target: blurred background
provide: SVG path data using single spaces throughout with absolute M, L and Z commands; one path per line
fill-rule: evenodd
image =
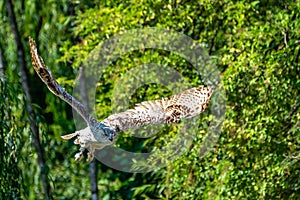
M 234 1 L 230 0 L 216 1 L 203 0 L 199 1 L 133 1 L 70 1 L 0 0 L 0 152 L 0 184 L 0 199 L 300 199 L 300 112 L 300 66 L 299 62 L 300 48 L 300 1 Z M 159 27 L 179 32 L 187 35 L 206 48 L 222 77 L 222 85 L 226 92 L 226 114 L 219 139 L 210 152 L 203 158 L 199 158 L 199 150 L 206 133 L 204 122 L 210 119 L 211 113 L 207 112 L 199 118 L 199 128 L 191 146 L 177 159 L 164 167 L 148 173 L 128 173 L 115 170 L 97 161 L 91 163 L 74 161 L 74 156 L 78 148 L 71 142 L 63 141 L 59 136 L 76 131 L 71 107 L 50 92 L 35 73 L 31 64 L 28 40 L 29 36 L 35 39 L 40 53 L 53 75 L 66 90 L 72 93 L 75 78 L 88 54 L 100 43 L 115 35 L 128 30 L 147 27 Z M 186 78 L 194 86 L 202 84 L 201 79 L 186 60 L 169 52 L 153 49 L 147 49 L 143 51 L 135 51 L 122 56 L 107 67 L 97 86 L 96 111 L 97 119 L 103 119 L 111 114 L 111 96 L 114 85 L 124 73 L 139 64 L 151 62 L 175 69 Z M 128 133 L 120 136 L 116 144 L 124 148 L 134 148 L 136 152 L 144 151 L 145 146 L 164 145 L 166 138 L 176 135 L 176 128 L 168 125 L 154 137 L 147 140 L 132 139 Z M 156 84 L 150 84 L 138 89 L 130 99 L 130 105 L 149 99 L 156 99 L 173 94 L 168 89 Z

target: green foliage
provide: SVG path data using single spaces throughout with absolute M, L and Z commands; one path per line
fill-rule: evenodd
M 8 83 L 0 71 L 0 103 L 0 143 L 3 145 L 0 145 L 0 150 L 1 154 L 0 159 L 1 172 L 0 181 L 0 195 L 2 199 L 7 199 L 11 198 L 16 199 L 20 197 L 22 192 L 28 188 L 23 183 L 23 175 L 20 167 L 18 163 L 27 161 L 24 161 L 21 153 L 22 149 L 21 142 L 21 135 L 23 135 L 26 130 L 26 123 L 21 120 L 24 115 L 22 107 L 24 106 L 23 96 L 19 94 L 20 92 L 15 83 Z
M 299 31 L 298 27 L 299 5 L 295 3 L 281 3 L 271 8 L 259 1 L 249 3 L 244 1 L 236 3 L 229 1 L 213 3 L 209 2 L 184 4 L 180 2 L 173 3 L 140 1 L 133 4 L 119 4 L 114 7 L 102 7 L 88 10 L 78 15 L 73 33 L 83 38 L 83 42 L 74 46 L 67 42 L 64 48 L 66 52 L 62 59 L 67 61 L 72 59 L 74 66 L 79 66 L 95 46 L 110 37 L 129 29 L 153 26 L 180 31 L 207 45 L 210 52 L 218 57 L 219 68 L 224 71 L 223 76 L 223 83 L 227 93 L 227 110 L 220 140 L 216 149 L 203 159 L 199 159 L 198 153 L 202 139 L 198 136 L 194 141 L 193 148 L 173 163 L 155 173 L 142 175 L 145 182 L 134 188 L 133 196 L 137 198 L 165 198 L 194 199 L 198 197 L 209 199 L 238 198 L 257 199 L 258 197 L 271 199 L 276 198 L 289 198 L 296 199 L 299 191 L 298 171 L 299 157 L 299 63 Z M 140 63 L 157 62 L 162 61 L 164 66 L 175 67 L 181 74 L 187 66 L 182 60 L 172 58 L 172 56 L 155 50 L 145 50 L 142 55 L 138 52 L 133 52 L 122 57 L 112 64 L 103 75 L 97 104 L 100 118 L 110 110 L 109 98 L 114 85 L 122 75 Z M 140 89 L 132 98 L 137 102 L 146 98 L 155 98 L 157 88 Z M 158 143 L 173 133 L 169 129 L 154 139 Z M 183 74 L 196 85 L 200 83 L 192 78 L 192 72 Z M 128 138 L 122 138 L 121 144 L 133 145 Z M 155 60 L 155 55 L 159 55 Z
M 89 55 L 97 46 L 113 36 L 135 28 L 156 27 L 182 32 L 206 47 L 222 74 L 222 84 L 226 92 L 226 113 L 220 137 L 213 150 L 203 158 L 198 157 L 202 143 L 207 133 L 205 122 L 212 118 L 209 111 L 202 114 L 200 119 L 195 119 L 200 125 L 192 144 L 175 162 L 171 162 L 167 166 L 149 173 L 133 174 L 116 171 L 100 163 L 98 185 L 100 199 L 299 199 L 300 129 L 300 67 L 299 63 L 300 41 L 300 6 L 298 2 L 290 1 L 234 1 L 230 0 L 190 2 L 176 1 L 107 1 L 98 3 L 78 4 L 67 1 L 58 2 L 46 1 L 47 5 L 43 9 L 34 1 L 27 1 L 24 13 L 17 18 L 24 19 L 27 26 L 21 27 L 22 37 L 28 37 L 38 26 L 38 18 L 43 20 L 40 32 L 38 32 L 41 53 L 54 75 L 70 91 L 78 67 L 84 64 Z M 43 86 L 30 68 L 32 90 L 40 120 L 40 128 L 43 133 L 42 139 L 46 154 L 54 199 L 90 199 L 90 189 L 87 163 L 74 163 L 73 156 L 77 148 L 70 142 L 63 142 L 59 136 L 74 131 L 71 109 L 64 103 L 53 95 Z M 117 87 L 124 92 L 136 79 L 125 76 L 133 72 L 137 67 L 150 63 L 156 63 L 165 70 L 169 68 L 175 69 L 193 86 L 202 84 L 201 78 L 186 60 L 175 54 L 156 49 L 141 49 L 124 54 L 105 68 L 98 82 L 96 97 L 96 116 L 102 120 L 114 111 L 122 111 L 126 109 L 115 104 L 111 100 Z M 15 164 L 10 169 L 2 161 L 0 166 L 12 171 L 3 174 L 21 174 L 25 178 L 15 180 L 24 192 L 23 196 L 33 199 L 41 199 L 39 179 L 37 171 L 36 156 L 31 148 L 25 149 L 13 159 L 29 157 L 30 169 L 20 173 L 25 164 Z M 155 147 L 163 146 L 176 137 L 178 125 L 163 127 L 156 136 L 146 140 L 132 138 L 133 130 L 120 134 L 116 145 L 135 152 L 147 152 Z M 7 130 L 3 131 L 5 138 L 12 137 L 18 152 L 18 141 L 29 144 L 29 133 L 22 132 L 23 122 L 20 118 L 22 114 L 15 104 L 11 103 L 9 107 L 18 111 L 8 110 L 4 116 L 11 120 L 2 123 L 10 123 Z M 171 95 L 170 89 L 158 84 L 151 83 L 137 89 L 131 96 L 128 105 L 130 107 L 139 102 Z M 9 79 L 17 80 L 15 63 L 17 55 L 10 53 L 16 50 L 11 41 L 12 37 L 8 36 L 5 42 L 7 49 L 4 53 L 8 67 L 7 72 Z M 5 17 L 0 20 L 2 29 L 0 33 L 9 28 Z M 1 178 L 1 190 L 11 192 L 11 183 L 3 186 Z M 7 159 L 13 150 L 7 149 L 1 158 Z M 127 93 L 118 92 L 120 100 L 128 98 Z M 139 133 L 146 134 L 147 130 L 141 129 Z M 119 86 L 121 80 L 125 82 L 124 87 Z M 17 11 L 23 7 L 17 3 Z M 19 101 L 11 96 L 11 102 Z M 20 197 L 20 191 L 13 193 Z M 8 90 L 3 94 L 13 94 Z M 25 106 L 21 102 L 17 106 Z M 14 127 L 15 132 L 9 132 Z M 72 64 L 72 68 L 65 65 Z

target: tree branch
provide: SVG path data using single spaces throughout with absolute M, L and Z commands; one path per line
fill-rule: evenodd
M 17 48 L 17 52 L 18 64 L 20 69 L 21 75 L 21 82 L 26 96 L 27 104 L 27 109 L 29 116 L 30 124 L 31 132 L 32 130 L 33 144 L 37 153 L 37 157 L 38 163 L 40 170 L 40 174 L 46 198 L 51 200 L 50 187 L 47 175 L 47 168 L 40 141 L 38 130 L 38 128 L 36 124 L 36 116 L 34 111 L 31 105 L 31 96 L 29 91 L 28 80 L 26 70 L 26 65 L 24 49 L 21 40 L 16 20 L 16 17 L 14 12 L 14 8 L 13 4 L 11 0 L 5 0 L 8 13 L 8 17 L 10 21 L 11 29 L 13 33 Z

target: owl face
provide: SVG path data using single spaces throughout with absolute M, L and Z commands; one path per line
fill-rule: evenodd
M 109 127 L 102 123 L 98 123 L 94 126 L 90 127 L 91 130 L 94 135 L 96 140 L 102 142 L 100 143 L 111 144 L 115 141 L 117 134 L 117 133 L 109 128 Z

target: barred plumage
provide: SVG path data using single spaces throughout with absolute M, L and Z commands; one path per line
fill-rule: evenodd
M 181 119 L 194 117 L 204 111 L 208 106 L 210 97 L 212 93 L 212 89 L 208 87 L 201 86 L 189 89 L 181 93 L 173 95 L 169 98 L 164 98 L 161 100 L 157 100 L 147 101 L 137 104 L 135 108 L 120 113 L 114 114 L 105 119 L 101 122 L 108 126 L 112 129 L 117 132 L 140 126 L 155 124 L 163 124 L 178 123 Z

